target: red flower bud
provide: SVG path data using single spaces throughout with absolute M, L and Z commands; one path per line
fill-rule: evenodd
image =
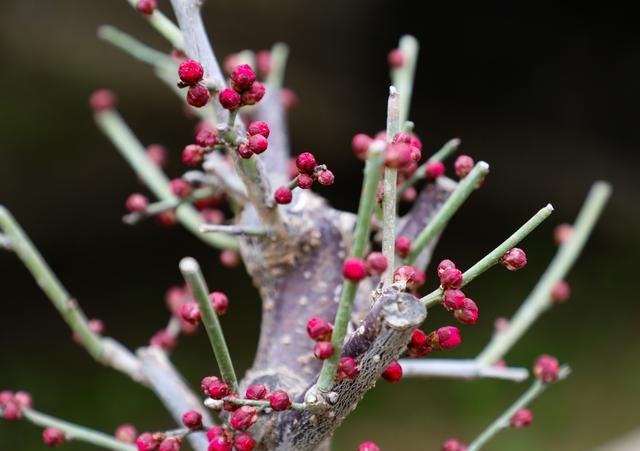
M 134 193 L 127 198 L 126 205 L 127 210 L 131 212 L 141 212 L 145 211 L 149 204 L 148 198 L 140 193 Z
M 239 430 L 246 430 L 257 421 L 257 410 L 255 407 L 243 405 L 233 413 L 231 417 L 230 422 L 234 429 Z
M 342 357 L 339 362 L 336 376 L 338 380 L 351 380 L 356 378 L 359 373 L 359 369 L 357 363 L 354 358 L 348 357 Z
M 91 108 L 94 113 L 97 113 L 113 109 L 116 105 L 117 99 L 115 95 L 112 91 L 104 89 L 100 89 L 93 92 L 90 98 L 89 103 Z
M 251 384 L 246 388 L 245 398 L 251 400 L 262 400 L 267 399 L 270 395 L 270 391 L 267 385 L 263 384 Z
M 304 152 L 297 156 L 296 161 L 296 166 L 301 173 L 311 174 L 317 165 L 315 157 L 312 153 L 308 152 Z
M 250 66 L 246 64 L 242 64 L 234 67 L 231 73 L 231 85 L 235 91 L 242 92 L 248 89 L 253 85 L 256 80 L 256 76 L 254 71 Z
M 178 74 L 181 81 L 187 85 L 195 85 L 203 79 L 204 74 L 204 70 L 202 66 L 198 61 L 194 60 L 186 60 L 180 64 L 178 70 Z
M 297 105 L 298 101 L 297 96 L 294 91 L 290 89 L 285 88 L 280 90 L 280 101 L 283 107 L 286 111 L 290 111 L 292 109 Z
M 307 332 L 310 338 L 316 341 L 325 341 L 330 339 L 333 330 L 333 326 L 328 322 L 321 318 L 317 317 L 312 317 L 307 323 Z
M 317 359 L 321 360 L 325 360 L 331 357 L 334 353 L 334 347 L 330 341 L 318 341 L 314 347 L 314 355 Z
M 366 261 L 366 265 L 368 270 L 370 274 L 380 275 L 386 270 L 388 266 L 388 262 L 386 257 L 383 253 L 379 252 L 372 252 L 367 256 Z
M 443 175 L 445 171 L 445 167 L 443 163 L 439 161 L 428 161 L 425 166 L 425 173 L 426 179 L 430 181 L 435 180 L 439 177 Z
M 182 161 L 185 165 L 189 166 L 194 167 L 203 161 L 204 157 L 204 149 L 198 145 L 194 144 L 191 144 L 186 146 L 183 150 L 182 155 Z
M 343 269 L 343 276 L 347 279 L 356 282 L 358 282 L 363 279 L 367 276 L 367 272 L 365 263 L 362 259 L 355 257 L 350 257 L 344 262 Z
M 333 185 L 335 178 L 335 177 L 332 171 L 328 170 L 323 170 L 318 172 L 317 177 L 318 183 L 319 183 L 324 186 L 329 186 Z
M 156 219 L 159 224 L 164 227 L 171 227 L 175 225 L 177 221 L 175 210 L 168 210 L 160 213 L 156 215 Z
M 184 198 L 188 197 L 192 194 L 193 190 L 190 184 L 181 178 L 171 180 L 170 187 L 171 192 L 180 198 Z
M 459 329 L 456 327 L 450 326 L 440 327 L 437 331 L 431 333 L 429 336 L 431 342 L 431 346 L 436 349 L 445 350 L 452 349 L 456 347 L 462 343 L 462 340 L 460 336 Z
M 197 84 L 189 87 L 187 93 L 187 103 L 192 106 L 199 108 L 205 106 L 208 102 L 210 97 L 210 93 L 207 87 L 201 84 Z
M 390 364 L 384 371 L 381 376 L 388 382 L 393 383 L 400 381 L 403 373 L 402 366 L 396 361 Z
M 202 147 L 206 148 L 210 148 L 216 145 L 218 141 L 217 134 L 215 130 L 211 128 L 207 127 L 202 127 L 197 131 L 195 138 L 196 144 Z
M 370 136 L 360 133 L 353 136 L 352 141 L 352 148 L 357 157 L 362 160 L 366 160 L 368 150 L 373 140 Z
M 446 440 L 442 445 L 441 450 L 444 451 L 466 451 L 467 449 L 466 445 L 456 439 L 451 438 L 451 439 Z
M 260 134 L 257 134 L 249 137 L 248 146 L 251 151 L 256 154 L 260 154 L 264 152 L 267 148 L 268 144 L 267 138 Z
M 65 439 L 65 435 L 63 431 L 57 428 L 53 427 L 47 427 L 43 432 L 42 436 L 45 446 L 50 447 L 55 447 L 59 446 L 64 443 Z
M 20 420 L 23 416 L 23 412 L 21 406 L 16 402 L 14 398 L 13 398 L 3 406 L 3 414 L 2 418 L 7 421 L 11 422 Z
M 303 173 L 298 175 L 297 180 L 297 185 L 302 189 L 308 189 L 312 187 L 314 179 L 309 175 Z
M 404 65 L 404 57 L 402 52 L 400 48 L 395 48 L 390 51 L 387 58 L 389 66 L 393 69 L 397 69 Z
M 190 324 L 194 325 L 198 325 L 201 320 L 201 313 L 199 307 L 197 303 L 193 301 L 190 301 L 180 306 L 180 317 L 185 321 Z
M 261 121 L 256 121 L 251 123 L 248 127 L 248 132 L 250 136 L 257 135 L 261 135 L 268 139 L 270 132 L 270 128 L 265 122 Z
M 441 274 L 447 269 L 452 268 L 456 268 L 456 265 L 450 260 L 446 259 L 442 261 L 438 264 L 437 270 L 439 278 Z
M 474 301 L 468 298 L 465 298 L 462 306 L 454 311 L 454 316 L 460 323 L 472 325 L 476 324 L 478 320 L 479 315 L 478 308 Z
M 399 267 L 395 270 L 393 279 L 394 283 L 397 282 L 405 283 L 408 289 L 416 289 L 425 282 L 425 278 L 424 273 L 411 266 L 405 265 Z
M 220 261 L 223 266 L 229 268 L 233 268 L 237 267 L 240 263 L 240 255 L 236 252 L 232 250 L 226 250 L 220 253 Z
M 224 427 L 220 426 L 214 426 L 207 430 L 207 439 L 210 441 L 217 437 L 226 437 L 228 433 L 227 432 Z
M 228 309 L 229 305 L 229 300 L 225 293 L 220 291 L 215 291 L 209 294 L 209 298 L 214 309 L 217 315 L 220 316 L 224 315 Z
M 166 330 L 162 329 L 152 336 L 149 343 L 152 346 L 158 347 L 164 350 L 170 350 L 174 348 L 176 344 L 176 338 Z
M 277 390 L 270 396 L 270 402 L 271 408 L 275 411 L 280 411 L 287 410 L 291 405 L 291 401 L 288 394 L 282 390 Z
M 456 289 L 446 289 L 443 294 L 442 300 L 442 304 L 445 309 L 451 311 L 457 310 L 463 307 L 465 297 L 464 293 L 460 290 Z
M 543 355 L 538 358 L 534 364 L 533 369 L 534 375 L 540 380 L 545 383 L 549 383 L 557 380 L 559 371 L 559 364 L 557 360 L 553 357 L 549 355 Z
M 209 443 L 208 451 L 232 451 L 233 446 L 231 441 L 225 436 L 217 436 Z
M 194 410 L 191 410 L 184 413 L 182 419 L 183 424 L 190 430 L 197 430 L 202 428 L 202 415 L 198 412 Z
M 358 448 L 358 451 L 380 451 L 380 447 L 378 447 L 375 443 L 371 441 L 367 441 L 360 444 Z
M 138 0 L 136 7 L 137 11 L 145 15 L 152 15 L 156 8 L 157 8 L 157 4 L 156 0 Z
M 158 451 L 180 451 L 182 443 L 182 439 L 178 437 L 170 437 L 164 439 L 160 444 Z
M 138 434 L 136 429 L 133 425 L 129 424 L 123 424 L 116 429 L 114 435 L 116 439 L 125 443 L 134 443 Z
M 158 166 L 165 167 L 167 163 L 168 158 L 168 154 L 166 148 L 159 144 L 151 144 L 146 149 L 146 154 L 150 160 Z
M 229 393 L 229 388 L 227 384 L 217 377 L 213 376 L 208 376 L 203 378 L 200 385 L 201 388 L 204 393 L 214 399 L 219 400 L 230 394 Z
M 441 284 L 444 289 L 453 288 L 460 288 L 463 283 L 463 275 L 461 271 L 456 268 L 447 268 L 439 274 Z
M 236 110 L 240 105 L 241 101 L 241 97 L 237 92 L 232 89 L 227 88 L 221 91 L 219 95 L 219 101 L 223 108 L 230 110 Z
M 244 144 L 240 144 L 237 150 L 240 157 L 244 159 L 249 159 L 253 156 L 253 152 L 251 150 L 248 146 Z
M 514 271 L 518 270 L 524 267 L 527 263 L 527 259 L 526 254 L 522 249 L 518 248 L 512 248 L 503 255 L 501 259 L 501 263 L 509 270 Z
M 460 155 L 456 160 L 454 164 L 454 168 L 456 175 L 460 178 L 466 177 L 473 168 L 475 163 L 473 159 L 467 155 Z
M 282 186 L 277 189 L 274 194 L 274 198 L 277 204 L 289 204 L 292 200 L 292 193 L 291 189 L 285 186 Z
M 236 451 L 252 451 L 255 446 L 255 442 L 253 438 L 249 435 L 245 433 L 236 435 L 234 443 L 234 447 Z
M 265 93 L 265 88 L 260 82 L 255 82 L 249 89 L 243 92 L 241 97 L 241 101 L 243 105 L 254 105 L 260 101 L 264 97 Z
M 569 284 L 565 281 L 558 281 L 554 286 L 551 292 L 551 298 L 554 303 L 564 303 L 569 299 L 570 295 L 570 288 Z
M 256 65 L 258 70 L 261 74 L 264 77 L 268 76 L 271 71 L 271 52 L 268 50 L 261 50 L 256 53 Z
M 410 239 L 401 235 L 396 238 L 395 243 L 395 250 L 398 255 L 402 258 L 406 258 L 410 252 L 412 244 Z
M 525 408 L 518 410 L 511 416 L 510 421 L 510 425 L 515 428 L 523 428 L 528 426 L 532 423 L 533 419 L 533 415 L 529 409 Z
M 384 156 L 384 165 L 389 168 L 400 168 L 406 166 L 412 162 L 411 153 L 411 148 L 408 144 L 402 143 L 392 144 L 388 145 L 385 151 Z

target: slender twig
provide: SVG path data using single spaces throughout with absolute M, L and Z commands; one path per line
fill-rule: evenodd
M 407 189 L 426 177 L 426 167 L 429 162 L 442 161 L 455 152 L 461 144 L 461 139 L 455 138 L 446 142 L 442 147 L 442 148 L 429 158 L 426 162 L 419 166 L 415 173 L 401 184 L 398 189 L 398 197 L 401 197 L 406 190 Z
M 86 317 L 76 302 L 67 291 L 48 265 L 40 253 L 33 244 L 24 231 L 6 208 L 0 205 L 0 227 L 11 240 L 13 250 L 29 270 L 39 286 L 43 290 L 57 310 L 92 357 L 98 361 L 103 362 L 103 351 L 101 337 L 91 330 Z
M 218 317 L 214 310 L 209 297 L 209 291 L 197 261 L 192 258 L 188 257 L 181 260 L 180 265 L 180 269 L 185 280 L 191 289 L 194 297 L 198 304 L 202 315 L 202 321 L 208 336 L 218 364 L 222 378 L 233 392 L 237 392 L 238 386 L 234 368 Z
M 270 401 L 260 400 L 252 400 L 230 396 L 225 398 L 222 400 L 215 400 L 211 398 L 207 398 L 204 402 L 205 406 L 213 410 L 221 410 L 225 402 L 241 406 L 244 405 L 256 407 L 263 409 L 271 409 Z M 306 409 L 306 405 L 303 403 L 293 402 L 290 407 L 291 410 L 302 411 Z
M 265 81 L 265 85 L 272 89 L 278 89 L 282 88 L 284 79 L 287 60 L 289 51 L 289 47 L 284 43 L 279 42 L 272 46 L 271 53 L 270 71 Z
M 403 64 L 398 68 L 392 69 L 391 74 L 392 84 L 397 88 L 401 95 L 399 111 L 400 120 L 400 124 L 404 124 L 407 120 L 412 96 L 419 44 L 415 37 L 408 35 L 403 35 L 399 42 L 399 48 L 403 57 Z
M 205 158 L 203 165 L 203 169 L 214 178 L 223 191 L 237 203 L 243 205 L 249 203 L 247 196 L 245 187 L 240 179 L 234 172 L 232 165 L 218 152 L 210 152 Z
M 499 432 L 510 427 L 510 420 L 514 413 L 530 404 L 536 398 L 547 388 L 549 384 L 536 379 L 530 388 L 519 398 L 499 417 L 491 424 L 471 443 L 467 449 L 469 451 L 478 451 L 483 446 Z M 560 369 L 557 381 L 565 379 L 570 373 L 570 369 L 565 366 Z
M 118 48 L 124 51 L 136 59 L 148 64 L 165 69 L 172 70 L 176 70 L 177 64 L 166 54 L 156 50 L 148 46 L 126 33 L 110 25 L 104 25 L 99 27 L 97 33 L 100 38 Z
M 551 204 L 549 204 L 540 210 L 530 219 L 507 239 L 473 266 L 463 273 L 463 287 L 481 274 L 489 269 L 499 262 L 501 257 L 509 250 L 515 246 L 527 236 L 545 220 L 553 211 Z M 441 287 L 420 299 L 428 308 L 440 303 L 443 291 Z
M 204 224 L 200 227 L 201 232 L 206 233 L 212 233 L 212 232 L 229 234 L 230 235 L 253 236 L 268 236 L 271 232 L 267 229 L 261 227 L 238 225 L 226 225 Z
M 66 440 L 75 440 L 84 442 L 107 449 L 115 451 L 136 451 L 137 449 L 135 445 L 125 443 L 110 435 L 56 418 L 29 408 L 23 408 L 23 414 L 26 419 L 37 426 L 44 427 L 54 427 L 64 432 Z M 2 409 L 0 409 L 0 418 L 2 418 Z
M 391 284 L 393 281 L 393 275 L 395 268 L 395 242 L 397 207 L 397 169 L 388 167 L 384 171 L 383 187 L 384 191 L 383 205 L 382 208 L 383 227 L 382 251 L 387 259 L 388 266 L 382 277 L 383 284 Z M 389 92 L 387 113 L 386 134 L 387 144 L 391 144 L 394 137 L 400 130 L 400 126 L 402 123 L 400 115 L 400 107 L 402 96 L 398 92 L 394 86 L 390 86 Z
M 476 358 L 479 365 L 490 365 L 501 359 L 532 325 L 538 317 L 552 305 L 551 293 L 556 283 L 564 279 L 575 262 L 600 215 L 610 195 L 611 189 L 610 185 L 604 182 L 597 182 L 593 186 L 579 213 L 574 225 L 572 237 L 560 247 L 557 253 L 533 290 L 509 322 L 506 329 L 496 333 L 488 345 Z
M 182 33 L 178 27 L 159 10 L 157 9 L 149 16 L 143 15 L 152 26 L 176 49 L 184 49 L 184 42 Z M 135 8 L 139 0 L 127 0 L 130 5 Z
M 526 368 L 514 367 L 483 366 L 479 365 L 473 360 L 437 359 L 426 359 L 422 360 L 410 359 L 403 359 L 399 361 L 403 370 L 403 377 L 428 378 L 435 377 L 469 379 L 488 378 L 508 380 L 519 382 L 526 380 L 529 373 Z
M 150 204 L 144 211 L 138 212 L 132 212 L 122 217 L 123 222 L 130 225 L 133 225 L 146 218 L 151 217 L 165 211 L 172 210 L 184 204 L 191 204 L 199 200 L 206 199 L 212 196 L 216 192 L 210 187 L 205 187 L 194 191 L 190 196 L 183 198 L 175 197 Z
M 450 219 L 457 211 L 463 203 L 477 187 L 478 182 L 488 174 L 489 170 L 489 166 L 485 161 L 480 161 L 475 166 L 471 172 L 460 182 L 447 200 L 438 211 L 436 215 L 421 232 L 412 244 L 411 250 L 407 258 L 407 263 L 412 264 L 422 251 L 445 227 Z
M 12 249 L 11 240 L 8 236 L 2 233 L 0 233 L 0 248 L 4 248 L 6 250 L 10 250 Z
M 375 140 L 369 150 L 364 172 L 364 176 L 352 246 L 351 255 L 359 258 L 363 257 L 369 237 L 371 218 L 374 209 L 376 194 L 381 175 L 385 142 Z M 334 324 L 334 330 L 332 336 L 332 342 L 334 349 L 334 353 L 332 357 L 324 361 L 317 384 L 319 391 L 327 391 L 333 383 L 345 338 L 358 284 L 349 280 L 344 280 L 339 304 Z
M 113 109 L 95 114 L 95 119 L 98 126 L 113 143 L 141 179 L 161 201 L 178 199 L 170 190 L 168 179 L 157 165 L 147 156 L 144 148 L 126 124 L 120 115 Z M 201 220 L 197 211 L 191 205 L 182 205 L 176 212 L 178 220 L 193 233 L 211 246 L 224 249 L 239 249 L 238 243 L 235 238 L 219 234 L 210 234 L 204 235 L 199 232 L 199 227 Z

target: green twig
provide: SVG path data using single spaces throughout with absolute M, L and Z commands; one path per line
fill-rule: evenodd
M 230 388 L 232 392 L 237 392 L 238 386 L 235 371 L 218 317 L 214 310 L 209 297 L 209 291 L 197 261 L 190 256 L 181 260 L 180 265 L 180 269 L 185 280 L 191 289 L 193 295 L 199 306 L 202 318 L 202 322 L 205 328 L 219 367 L 222 378 Z
M 426 165 L 430 162 L 446 160 L 445 159 L 457 150 L 461 143 L 460 139 L 455 138 L 446 142 L 441 149 L 429 158 L 426 162 L 419 166 L 415 173 L 401 184 L 398 189 L 398 197 L 401 197 L 404 192 L 410 187 L 414 185 L 419 181 L 425 178 Z
M 103 351 L 102 339 L 90 329 L 87 318 L 75 301 L 66 290 L 21 227 L 6 208 L 0 205 L 0 227 L 11 240 L 12 249 L 18 256 L 31 273 L 39 286 L 43 290 L 57 310 L 92 357 L 102 363 Z
M 527 406 L 545 390 L 550 385 L 537 379 L 528 390 L 519 398 L 498 418 L 481 433 L 468 447 L 466 451 L 477 451 L 499 432 L 510 427 L 510 419 L 517 411 Z M 558 381 L 565 379 L 570 373 L 569 367 L 562 367 L 559 372 Z
M 265 81 L 265 85 L 272 89 L 282 89 L 287 61 L 289 52 L 289 47 L 284 43 L 277 43 L 272 46 L 271 53 L 270 71 Z
M 184 42 L 182 33 L 180 29 L 157 8 L 150 16 L 143 15 L 152 26 L 176 49 L 182 50 L 184 47 Z M 135 10 L 138 0 L 126 0 Z
M 564 279 L 575 262 L 600 215 L 611 193 L 611 188 L 609 184 L 604 182 L 597 182 L 593 186 L 579 213 L 573 228 L 574 232 L 571 238 L 559 248 L 557 253 L 533 290 L 509 322 L 507 329 L 495 334 L 491 341 L 481 353 L 477 356 L 476 361 L 481 365 L 491 365 L 502 358 L 532 325 L 538 317 L 552 305 L 551 293 L 556 283 Z
M 105 41 L 122 50 L 129 54 L 136 59 L 156 67 L 177 71 L 177 64 L 166 54 L 149 47 L 130 35 L 110 25 L 103 25 L 98 28 L 98 36 Z
M 514 247 L 527 236 L 545 220 L 553 211 L 551 204 L 549 204 L 540 210 L 530 219 L 508 238 L 492 251 L 470 268 L 463 274 L 463 282 L 462 286 L 465 286 L 481 274 L 499 262 L 501 257 L 509 250 Z M 442 295 L 443 291 L 440 287 L 419 300 L 429 308 L 441 302 Z
M 240 398 L 230 397 L 224 398 L 224 402 L 228 402 L 232 404 L 239 405 L 244 405 L 256 407 L 263 409 L 271 409 L 270 401 L 260 400 L 252 400 Z M 291 410 L 301 411 L 305 410 L 306 407 L 304 403 L 299 403 L 293 402 L 290 407 Z
M 190 196 L 183 198 L 176 197 L 172 199 L 168 199 L 150 204 L 143 212 L 133 212 L 128 214 L 123 217 L 123 222 L 132 225 L 146 218 L 151 217 L 165 211 L 175 209 L 184 204 L 191 204 L 199 200 L 206 199 L 214 195 L 215 191 L 210 187 L 205 187 L 194 191 Z
M 231 235 L 252 236 L 267 236 L 271 233 L 268 229 L 258 226 L 230 225 L 202 224 L 200 228 L 201 232 L 206 233 L 222 233 Z
M 169 180 L 155 163 L 147 156 L 144 148 L 126 124 L 120 115 L 113 109 L 95 114 L 95 119 L 98 126 L 113 143 L 137 174 L 151 190 L 160 201 L 174 201 L 178 198 L 172 193 L 169 187 Z M 193 233 L 208 244 L 217 248 L 239 250 L 237 239 L 226 235 L 216 234 L 200 234 L 199 229 L 201 221 L 199 214 L 191 205 L 181 205 L 176 212 L 178 220 Z
M 369 150 L 364 172 L 364 176 L 351 252 L 352 256 L 362 258 L 364 254 L 369 237 L 371 218 L 374 208 L 377 189 L 381 174 L 385 144 L 380 141 L 374 141 Z M 344 279 L 339 306 L 335 320 L 332 342 L 334 349 L 334 353 L 332 357 L 324 361 L 317 385 L 321 391 L 328 391 L 334 380 L 350 317 L 357 288 L 357 283 Z
M 413 36 L 405 35 L 400 38 L 399 47 L 403 57 L 403 64 L 398 68 L 392 69 L 391 74 L 392 83 L 398 90 L 401 96 L 399 109 L 400 125 L 407 121 L 412 96 L 419 44 L 417 40 Z
M 450 219 L 460 207 L 463 203 L 477 187 L 478 182 L 484 178 L 489 172 L 489 165 L 483 161 L 479 161 L 469 174 L 460 182 L 452 193 L 433 218 L 413 242 L 411 250 L 407 258 L 407 263 L 412 264 L 422 251 L 445 227 Z

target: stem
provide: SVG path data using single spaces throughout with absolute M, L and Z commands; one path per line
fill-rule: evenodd
M 413 242 L 410 253 L 407 258 L 407 262 L 410 266 L 424 249 L 445 227 L 450 219 L 457 211 L 463 203 L 477 187 L 478 182 L 489 173 L 489 166 L 485 161 L 480 161 L 475 166 L 471 172 L 459 183 L 451 195 L 438 211 L 434 217 Z
M 522 336 L 539 316 L 552 305 L 551 293 L 556 283 L 564 279 L 576 260 L 601 213 L 611 193 L 611 186 L 604 182 L 597 182 L 592 187 L 589 194 L 582 207 L 574 225 L 574 231 L 571 239 L 561 246 L 547 269 L 542 276 L 533 290 L 510 321 L 507 329 L 495 334 L 491 341 L 481 353 L 477 356 L 476 361 L 481 365 L 490 365 L 501 359 Z
M 45 427 L 54 427 L 63 431 L 67 440 L 76 440 L 85 442 L 97 446 L 116 451 L 136 451 L 136 446 L 131 444 L 123 443 L 110 435 L 56 418 L 29 408 L 23 408 L 24 417 L 37 426 Z
M 382 251 L 387 259 L 388 266 L 386 271 L 382 276 L 382 283 L 387 285 L 393 283 L 393 275 L 395 268 L 395 242 L 397 207 L 397 169 L 385 167 L 383 186 L 384 190 L 383 207 L 383 230 Z M 394 137 L 399 131 L 402 123 L 400 115 L 401 97 L 395 87 L 391 85 L 389 92 L 387 114 L 386 136 L 387 144 L 390 145 Z
M 149 16 L 144 16 L 151 25 L 176 49 L 180 50 L 184 49 L 184 42 L 182 33 L 178 27 L 159 10 L 157 9 Z M 128 0 L 130 5 L 135 8 L 138 0 Z
M 222 401 L 237 405 L 244 405 L 256 407 L 264 409 L 271 409 L 270 401 L 260 400 L 252 400 L 240 398 L 231 397 L 227 397 Z M 290 407 L 291 410 L 302 411 L 306 409 L 305 403 L 299 403 L 293 402 Z
M 507 239 L 492 251 L 470 268 L 463 274 L 463 287 L 481 274 L 499 262 L 501 257 L 509 250 L 515 246 L 527 236 L 545 220 L 553 211 L 551 204 L 549 204 L 540 210 L 530 219 Z M 420 299 L 428 308 L 440 303 L 443 291 L 441 287 Z
M 120 115 L 114 110 L 109 110 L 94 115 L 98 126 L 112 142 L 131 166 L 139 177 L 161 201 L 174 201 L 178 198 L 170 191 L 168 179 L 155 163 L 149 159 L 144 148 L 126 124 Z M 199 231 L 201 220 L 197 211 L 191 205 L 184 205 L 176 211 L 178 220 L 193 233 L 208 244 L 217 248 L 239 250 L 238 240 L 225 235 L 215 234 L 202 235 Z
M 399 45 L 404 61 L 401 67 L 392 70 L 391 73 L 392 84 L 397 87 L 401 95 L 399 111 L 400 121 L 401 125 L 407 120 L 412 96 L 419 44 L 415 37 L 408 35 L 403 35 L 400 40 Z
M 100 38 L 118 48 L 124 51 L 133 57 L 143 62 L 160 68 L 174 71 L 177 70 L 177 66 L 168 55 L 149 47 L 126 33 L 110 25 L 104 25 L 99 27 L 97 33 Z
M 23 230 L 6 208 L 0 205 L 0 227 L 11 240 L 12 248 L 33 276 L 39 287 L 43 290 L 70 328 L 78 337 L 80 342 L 94 359 L 101 362 L 103 355 L 102 338 L 89 329 L 88 320 L 80 308 L 61 283 Z
M 426 162 L 419 166 L 415 173 L 409 178 L 402 183 L 398 189 L 398 196 L 401 197 L 404 192 L 410 187 L 414 185 L 420 180 L 425 178 L 426 165 L 430 162 L 437 161 L 442 161 L 456 151 L 461 143 L 461 139 L 455 138 L 446 142 L 443 147 L 427 160 Z
M 223 233 L 231 235 L 258 236 L 268 236 L 270 232 L 266 229 L 262 227 L 249 226 L 235 225 L 221 225 L 203 224 L 200 228 L 201 232 L 206 233 L 216 232 L 217 233 Z
M 468 447 L 466 451 L 477 451 L 500 431 L 510 427 L 510 420 L 515 412 L 525 407 L 541 394 L 549 385 L 537 379 L 528 390 L 519 398 L 498 418 L 481 433 Z M 570 372 L 569 367 L 561 367 L 558 377 L 558 381 L 562 380 L 568 376 Z
M 469 379 L 486 378 L 509 380 L 516 382 L 527 380 L 529 372 L 526 368 L 510 367 L 484 366 L 478 365 L 475 360 L 433 359 L 415 360 L 417 359 L 402 359 L 399 361 L 403 370 L 403 377 L 419 377 L 424 378 L 439 377 Z
M 364 171 L 364 178 L 354 233 L 351 255 L 362 259 L 369 237 L 371 218 L 374 208 L 377 189 L 381 174 L 385 144 L 380 141 L 375 141 L 370 147 Z M 320 391 L 327 391 L 332 385 L 340 358 L 358 284 L 344 279 L 340 301 L 336 315 L 332 337 L 332 342 L 334 349 L 334 353 L 332 357 L 324 361 L 319 377 L 317 385 Z
M 12 250 L 12 248 L 11 239 L 6 235 L 2 233 L 0 233 L 0 248 L 4 248 L 6 250 Z
M 130 225 L 133 225 L 144 219 L 155 215 L 165 211 L 174 209 L 185 204 L 190 204 L 196 201 L 211 197 L 216 192 L 208 186 L 194 191 L 190 196 L 183 198 L 174 197 L 173 199 L 168 199 L 150 204 L 144 212 L 133 212 L 128 214 L 123 217 L 123 222 Z
M 284 43 L 275 43 L 271 50 L 271 65 L 270 72 L 266 78 L 265 85 L 272 89 L 281 89 L 283 86 L 285 72 L 289 51 L 289 47 Z
M 191 289 L 200 309 L 203 323 L 216 358 L 221 374 L 223 380 L 230 388 L 232 392 L 237 392 L 238 386 L 234 369 L 218 317 L 213 308 L 209 296 L 209 291 L 197 261 L 190 256 L 181 260 L 180 265 L 180 269 L 185 280 Z

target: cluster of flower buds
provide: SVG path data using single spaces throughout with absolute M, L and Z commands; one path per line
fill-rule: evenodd
M 241 158 L 247 159 L 251 158 L 254 154 L 259 155 L 268 149 L 268 143 L 267 139 L 270 133 L 270 129 L 266 123 L 261 121 L 257 121 L 250 124 L 247 131 L 247 142 L 239 145 L 237 151 Z
M 12 392 L 8 390 L 0 391 L 0 410 L 2 410 L 2 418 L 7 421 L 17 421 L 21 419 L 23 415 L 23 409 L 31 407 L 32 403 L 32 399 L 30 394 L 24 391 Z
M 334 353 L 334 348 L 330 340 L 332 335 L 333 329 L 332 324 L 319 317 L 312 317 L 307 323 L 307 333 L 312 340 L 316 341 L 316 345 L 314 347 L 314 356 L 321 360 L 325 360 L 331 357 Z
M 255 445 L 254 439 L 248 434 L 244 432 L 236 433 L 229 429 L 222 426 L 214 426 L 207 431 L 207 437 L 209 441 L 208 451 L 250 451 L 254 449 Z
M 477 323 L 479 316 L 478 308 L 475 302 L 471 299 L 466 297 L 464 293 L 459 289 L 463 283 L 463 275 L 461 271 L 457 269 L 455 264 L 450 260 L 443 260 L 438 266 L 437 270 L 443 292 L 442 299 L 442 304 L 445 309 L 453 312 L 454 316 L 460 323 L 465 324 L 473 325 Z
M 182 446 L 182 436 L 169 436 L 162 432 L 144 432 L 139 435 L 135 441 L 138 451 L 179 451 Z
M 252 68 L 246 64 L 242 64 L 234 67 L 230 74 L 231 88 L 227 88 L 222 90 L 219 95 L 219 101 L 223 108 L 234 111 L 242 106 L 249 105 L 254 105 L 262 99 L 265 93 L 265 88 L 261 83 L 256 81 L 256 75 Z
M 426 282 L 426 274 L 423 272 L 412 266 L 407 265 L 403 265 L 394 270 L 393 282 L 401 288 L 412 291 L 416 290 Z
M 327 169 L 326 165 L 319 165 L 314 154 L 307 152 L 303 152 L 296 157 L 295 162 L 295 166 L 290 171 L 293 179 L 288 186 L 282 186 L 277 189 L 274 194 L 275 201 L 279 204 L 289 204 L 293 198 L 292 189 L 297 187 L 303 189 L 310 189 L 315 181 L 324 186 L 331 186 L 334 182 L 335 178 L 333 172 Z
M 459 346 L 462 342 L 459 329 L 453 326 L 444 326 L 428 334 L 417 328 L 413 333 L 407 348 L 409 356 L 415 358 L 426 356 L 433 350 L 449 350 Z
M 177 85 L 181 88 L 188 87 L 186 100 L 189 105 L 199 108 L 205 106 L 208 102 L 210 98 L 210 93 L 208 87 L 203 83 L 204 71 L 203 66 L 197 60 L 185 60 L 180 65 L 178 69 L 178 73 L 180 80 Z
M 181 332 L 187 334 L 193 334 L 197 329 L 197 324 L 193 324 L 193 323 L 182 318 L 182 306 L 186 304 L 195 303 L 194 299 L 189 288 L 186 286 L 183 287 L 179 286 L 173 286 L 168 289 L 165 295 L 165 303 L 172 316 L 180 320 L 181 328 Z

